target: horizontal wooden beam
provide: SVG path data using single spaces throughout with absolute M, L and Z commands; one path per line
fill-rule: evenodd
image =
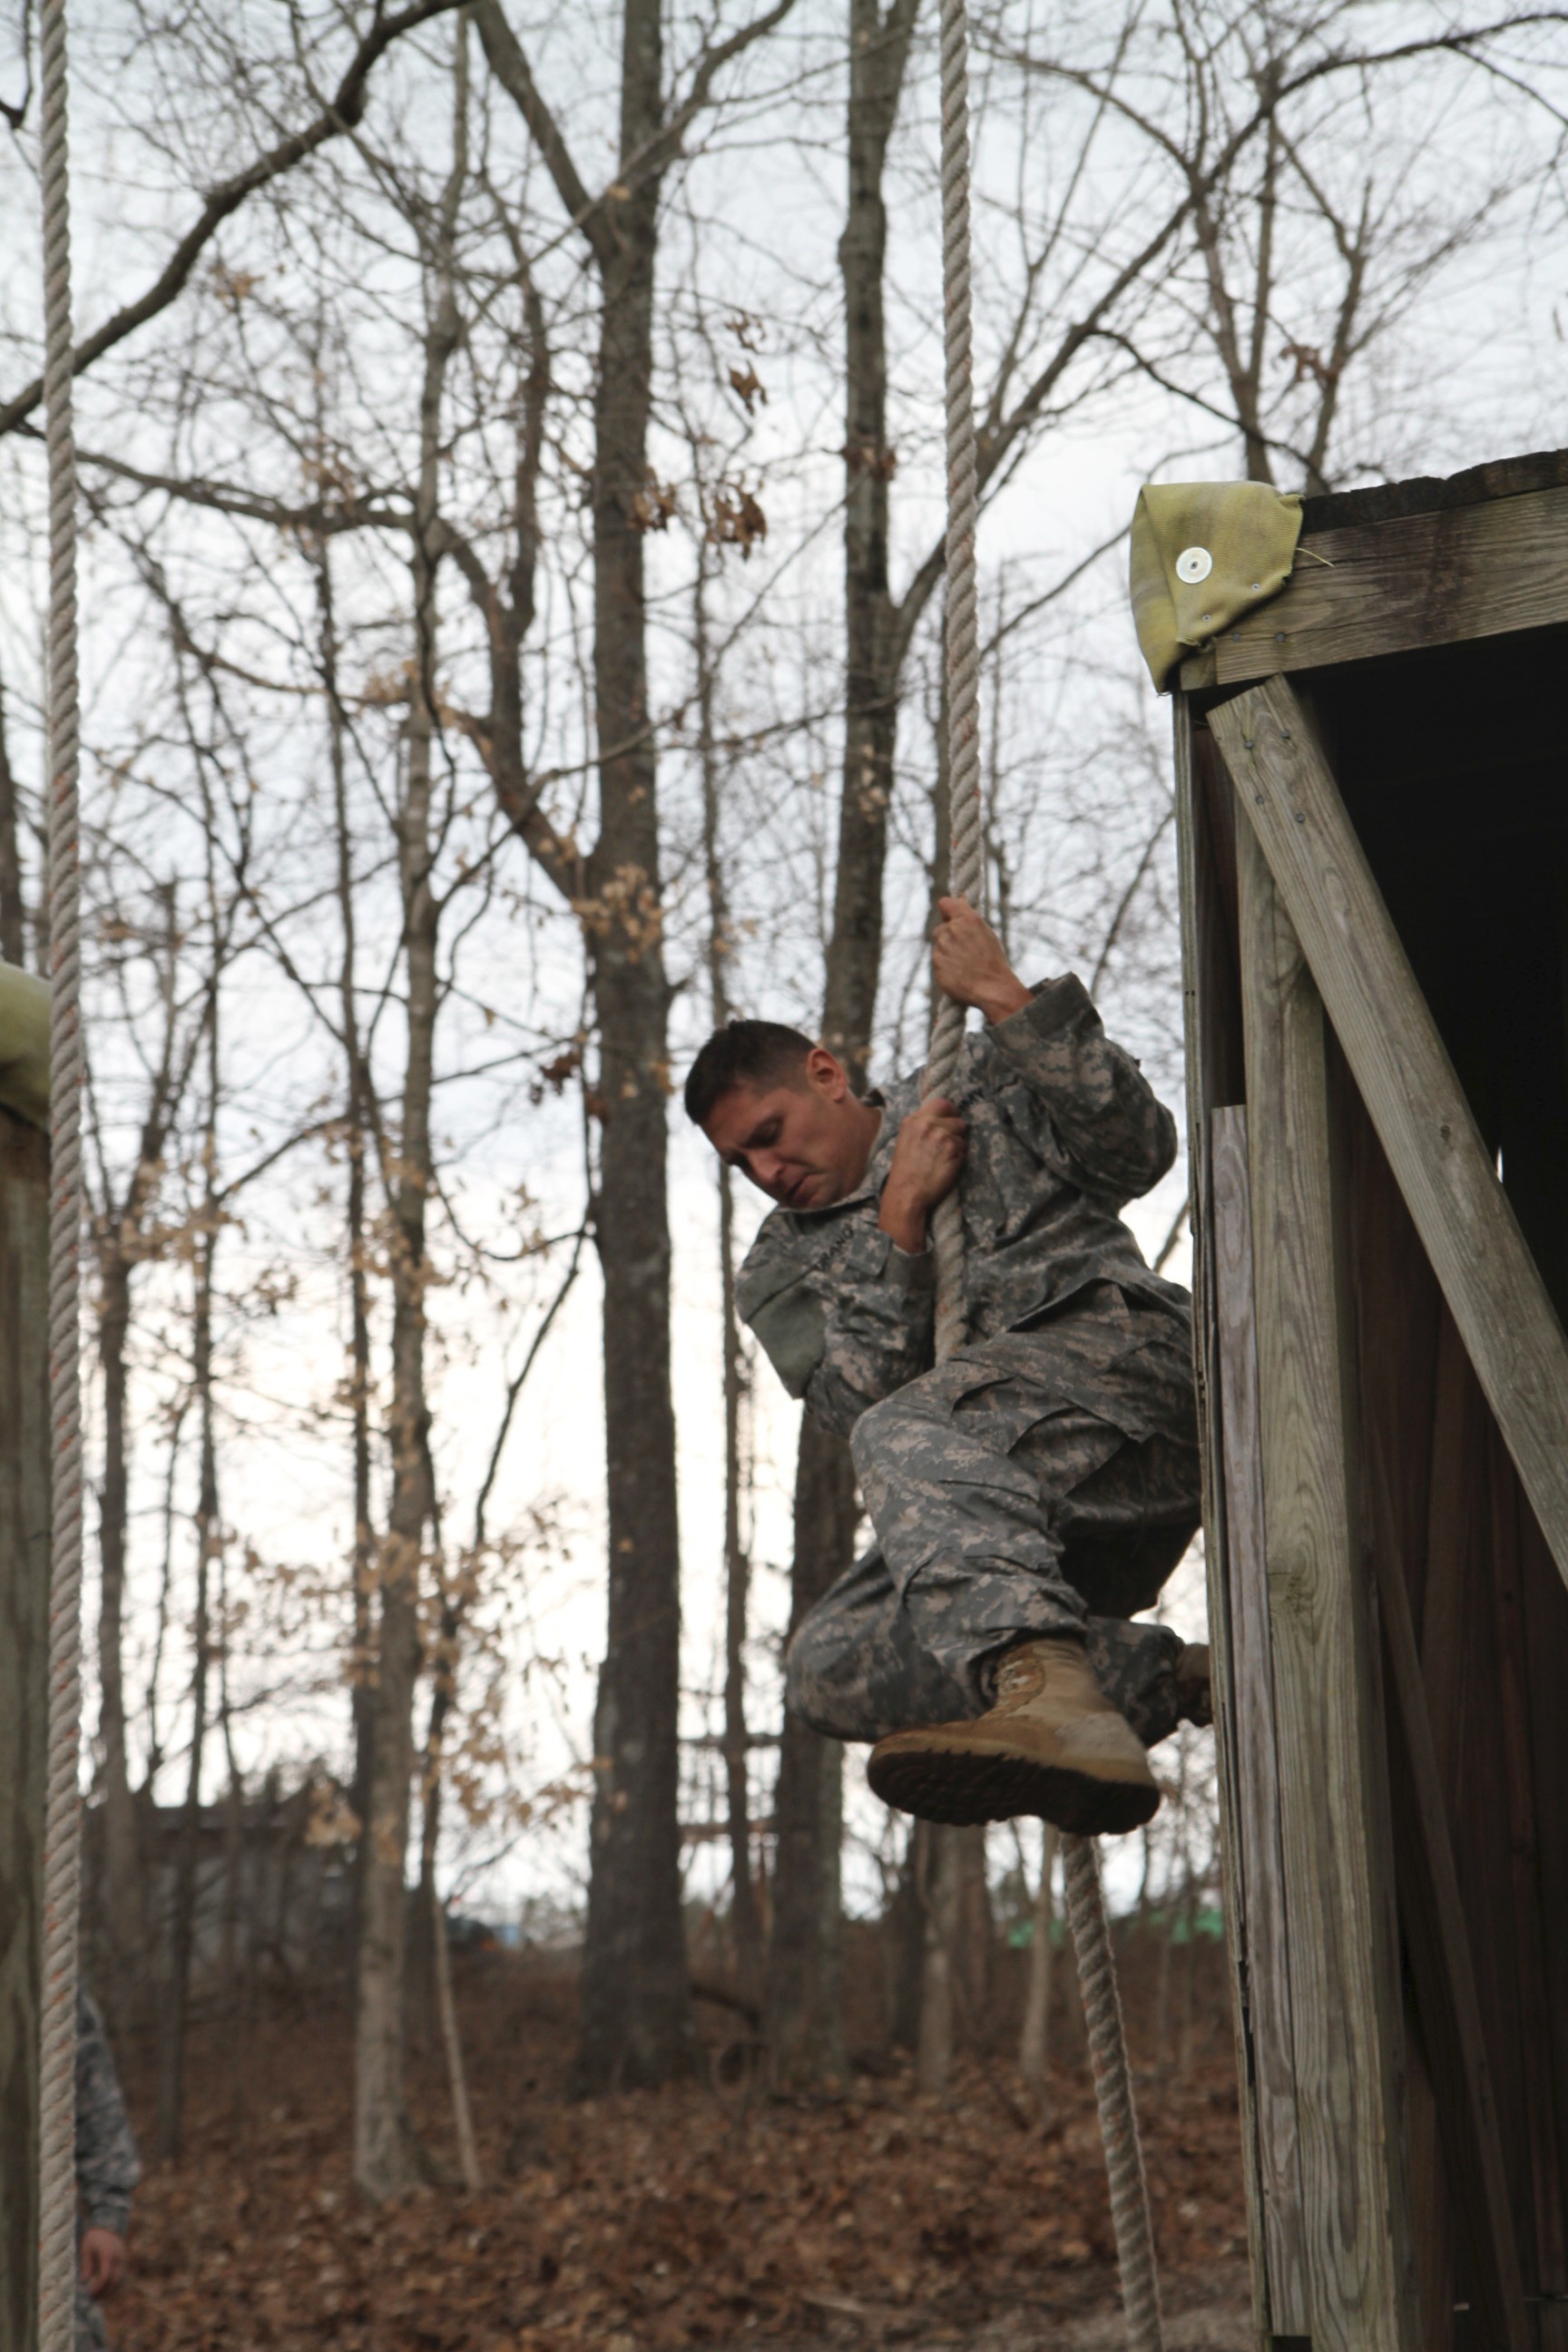
M 1300 700 L 1287 680 L 1266 680 L 1212 713 L 1210 722 L 1380 1140 L 1559 1571 L 1568 1582 L 1568 1343 Z
M 1466 507 L 1304 535 L 1287 589 L 1182 665 L 1181 684 L 1186 688 L 1220 685 L 1568 622 L 1568 488 L 1555 488 Z

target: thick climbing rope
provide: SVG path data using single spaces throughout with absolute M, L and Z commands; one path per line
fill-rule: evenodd
M 1128 2341 L 1133 2352 L 1159 2352 L 1163 2339 L 1146 2183 L 1131 2084 L 1124 2030 L 1094 1841 L 1068 1836 L 1061 1841 L 1067 1910 L 1073 1938 L 1106 2158 Z
M 75 2109 L 79 1837 L 79 1627 L 82 1546 L 82 1457 L 79 1358 L 79 1244 L 82 1212 L 78 794 L 79 730 L 76 573 L 76 473 L 72 427 L 66 27 L 64 0 L 40 0 L 43 227 L 49 561 L 47 698 L 48 919 L 51 992 L 51 1096 L 49 1357 L 52 1493 L 40 2075 L 38 2341 L 41 2352 L 73 2352 L 76 2216 Z
M 945 648 L 951 890 L 983 909 L 984 873 L 978 705 L 979 657 L 975 549 L 978 501 L 976 436 L 973 422 L 966 0 L 941 0 L 941 72 L 947 496 L 945 564 Z M 1069 1836 L 1063 1839 L 1064 1875 L 1104 2144 L 1130 2352 L 1161 2352 L 1163 2340 L 1150 2210 L 1119 1999 L 1094 1842 Z M 936 1355 L 939 1362 L 963 1341 L 963 1235 L 957 1192 L 942 1202 L 933 1220 L 936 1285 Z M 954 1078 L 963 1039 L 964 1010 L 942 995 L 938 1001 L 925 1076 L 926 1093 L 946 1092 Z
M 981 908 L 984 887 L 978 698 L 979 658 L 975 545 L 978 508 L 976 439 L 973 421 L 966 27 L 963 0 L 942 0 L 941 25 L 942 142 L 947 488 L 945 564 L 945 644 L 950 889 Z M 936 1356 L 941 1360 L 963 1340 L 963 1228 L 957 1193 L 942 1202 L 931 1223 L 936 1266 Z M 942 1095 L 952 1083 L 963 1043 L 965 1011 L 944 995 L 939 994 L 925 1074 L 925 1092 Z

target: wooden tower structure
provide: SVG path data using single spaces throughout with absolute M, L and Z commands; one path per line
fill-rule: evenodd
M 1289 584 L 1180 667 L 1174 706 L 1211 1617 L 1258 2340 L 1275 2352 L 1568 2352 L 1568 452 L 1308 502 Z

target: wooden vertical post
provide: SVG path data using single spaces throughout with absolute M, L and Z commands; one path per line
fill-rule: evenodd
M 1258 1398 L 1279 1780 L 1279 1821 L 1311 2352 L 1420 2352 L 1399 2133 L 1398 2074 L 1402 2053 L 1376 1647 L 1356 1505 L 1351 1381 L 1335 1196 L 1328 1039 L 1321 1002 L 1249 824 L 1237 828 L 1258 1350 Z
M 1310 2334 L 1283 1865 L 1262 1459 L 1258 1425 L 1258 1364 L 1247 1112 L 1228 1106 L 1211 1114 L 1211 1156 L 1213 1284 L 1220 1347 L 1221 1431 L 1228 1570 L 1231 1699 L 1236 1720 L 1237 1842 L 1242 1864 L 1247 1998 L 1252 2044 L 1258 2156 L 1270 2328 L 1274 2336 L 1299 2337 Z
M 45 1135 L 0 1107 L 0 2352 L 31 2352 L 37 2337 L 38 2042 L 49 1557 L 49 1455 L 47 1388 L 48 1146 Z
M 1176 814 L 1182 937 L 1190 1189 L 1193 1202 L 1195 1374 L 1204 1465 L 1204 1523 L 1209 1632 L 1213 1654 L 1215 1748 L 1221 1817 L 1221 1871 L 1232 1993 L 1254 2336 L 1265 2352 L 1270 2336 L 1261 2161 L 1258 2143 L 1247 1962 L 1247 1928 L 1240 1858 L 1240 1803 L 1231 1637 L 1230 1545 L 1225 1488 L 1210 1173 L 1210 1111 L 1214 1099 L 1213 1070 L 1226 1057 L 1239 1065 L 1238 1051 L 1226 1057 L 1211 1051 L 1209 973 L 1215 959 L 1219 917 L 1202 826 L 1190 704 L 1178 695 L 1174 713 Z

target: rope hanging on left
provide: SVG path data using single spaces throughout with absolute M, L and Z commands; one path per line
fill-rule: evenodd
M 942 148 L 947 488 L 944 646 L 947 692 L 947 757 L 950 835 L 950 890 L 983 908 L 984 873 L 978 699 L 979 664 L 975 545 L 978 509 L 977 458 L 973 416 L 966 23 L 963 0 L 942 0 L 941 22 Z M 942 1360 L 963 1340 L 962 1217 L 956 1191 L 939 1205 L 931 1222 L 936 1265 L 936 1359 Z M 942 1094 L 953 1082 L 963 1042 L 964 1009 L 943 995 L 938 999 L 924 1081 L 924 1092 Z
M 43 230 L 49 545 L 47 701 L 48 922 L 51 992 L 51 1100 L 49 1354 L 52 1502 L 40 2084 L 38 2339 L 41 2352 L 72 2352 L 75 2330 L 75 2096 L 79 1853 L 80 1591 L 82 1555 L 82 1456 L 79 1348 L 82 1048 L 79 1009 L 79 728 L 76 562 L 77 483 L 71 414 L 72 360 L 68 149 L 68 76 L 64 0 L 40 0 Z

